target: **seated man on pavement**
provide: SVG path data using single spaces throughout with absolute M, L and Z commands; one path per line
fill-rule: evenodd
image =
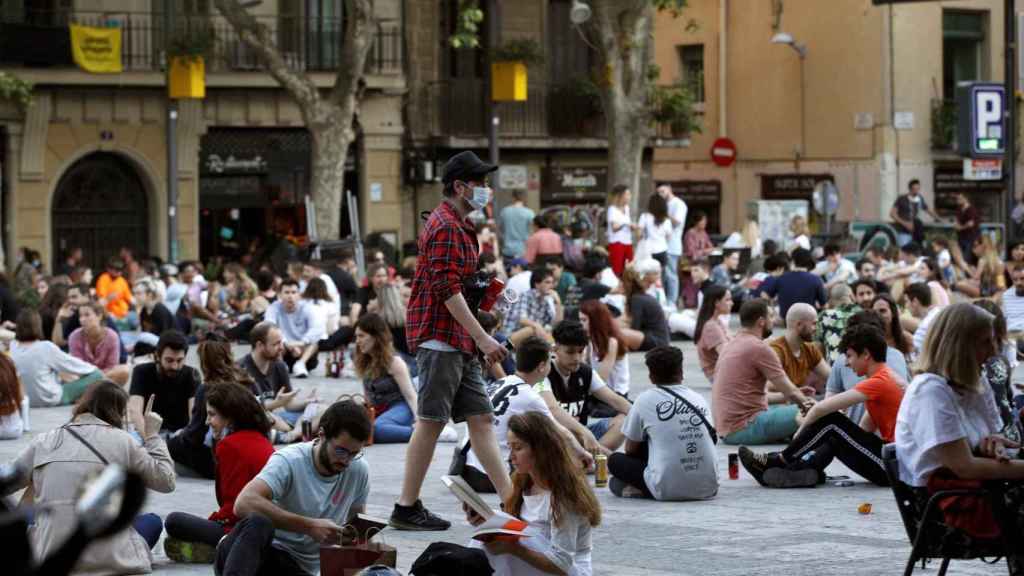
M 841 355 L 838 346 L 850 317 L 861 310 L 861 306 L 853 301 L 853 290 L 846 283 L 834 285 L 829 289 L 830 297 L 828 308 L 820 312 L 817 325 L 816 341 L 820 344 L 826 361 L 829 366 Z
M 782 453 L 758 454 L 741 445 L 738 456 L 746 470 L 763 486 L 778 488 L 812 487 L 825 481 L 825 468 L 837 457 L 850 469 L 879 486 L 888 486 L 889 482 L 882 457 L 882 448 L 885 443 L 893 442 L 897 416 L 907 383 L 885 365 L 886 347 L 884 333 L 876 326 L 866 323 L 850 328 L 844 335 L 841 345 L 849 364 L 857 374 L 866 378 L 852 389 L 833 396 L 816 405 L 808 412 L 800 429 Z M 842 414 L 842 410 L 859 403 L 866 404 L 866 412 L 859 425 Z
M 132 371 L 128 409 L 129 421 L 133 423 L 138 431 L 143 429 L 143 408 L 149 400 L 150 396 L 155 395 L 154 408 L 163 418 L 163 430 L 172 433 L 187 426 L 193 411 L 195 396 L 201 380 L 199 372 L 194 368 L 185 365 L 188 345 L 185 335 L 176 330 L 169 330 L 160 335 L 155 354 L 155 361 L 136 365 Z
M 1010 339 L 1020 342 L 1024 332 L 1024 267 L 1013 268 L 1011 274 L 1012 286 L 1001 294 L 1001 304 L 1007 324 L 1007 328 Z
M 931 325 L 942 308 L 933 304 L 931 288 L 925 282 L 919 282 L 910 285 L 906 288 L 905 293 L 908 303 L 907 307 L 913 317 L 917 321 L 912 340 L 913 344 L 913 353 L 917 355 L 921 354 L 926 336 Z
M 316 400 L 316 388 L 312 389 L 300 397 L 295 389 L 291 385 L 287 364 L 281 359 L 284 348 L 284 338 L 282 332 L 275 324 L 264 321 L 254 326 L 249 334 L 253 349 L 239 361 L 240 367 L 244 369 L 254 381 L 253 392 L 262 403 L 265 409 L 273 415 L 276 429 L 295 429 L 298 421 L 309 404 Z M 297 432 L 290 440 L 298 439 L 299 426 Z
M 720 354 L 712 390 L 712 406 L 719 433 L 726 444 L 768 444 L 788 439 L 798 430 L 802 421 L 801 414 L 806 412 L 815 404 L 787 376 L 777 355 L 763 339 L 770 334 L 773 320 L 771 308 L 764 299 L 755 299 L 745 302 L 740 309 L 741 328 L 725 346 Z M 779 392 L 768 393 L 766 388 L 769 381 Z M 793 404 L 779 405 L 788 398 Z
M 683 384 L 683 352 L 674 346 L 659 346 L 647 353 L 645 359 L 653 388 L 641 393 L 630 411 L 623 429 L 626 439 L 625 453 L 612 453 L 608 461 L 610 475 L 609 488 L 615 494 L 622 497 L 641 496 L 658 500 L 702 500 L 714 497 L 719 489 L 715 445 L 718 437 L 710 423 L 710 411 L 703 397 Z
M 299 378 L 308 377 L 309 371 L 317 366 L 317 359 L 319 335 L 317 334 L 316 323 L 313 317 L 313 308 L 300 299 L 299 286 L 296 280 L 288 278 L 282 281 L 279 300 L 270 305 L 265 313 L 264 320 L 279 326 L 284 337 L 283 359 L 289 366 L 295 376 Z
M 620 447 L 624 439 L 621 429 L 625 416 L 630 410 L 630 402 L 607 385 L 597 371 L 583 361 L 589 341 L 587 333 L 582 323 L 576 320 L 565 319 L 554 327 L 553 336 L 555 341 L 549 375 L 534 388 L 545 402 L 557 422 L 571 431 L 589 452 L 610 454 Z M 598 403 L 609 407 L 617 413 L 610 417 L 595 417 L 591 415 Z
M 516 373 L 502 380 L 490 397 L 494 408 L 494 431 L 503 461 L 508 462 L 510 452 L 507 435 L 509 419 L 514 415 L 534 411 L 553 419 L 552 415 L 544 401 L 533 388 L 549 375 L 551 348 L 545 339 L 530 336 L 516 348 Z M 465 465 L 460 474 L 475 491 L 483 493 L 496 493 L 495 488 L 486 474 L 467 437 L 456 449 L 465 456 Z M 593 460 L 592 456 L 581 446 L 567 429 L 556 423 L 559 432 L 564 436 L 579 460 L 589 467 Z
M 860 278 L 850 286 L 854 295 L 854 300 L 861 309 L 866 310 L 871 309 L 873 303 L 878 294 L 876 281 L 865 278 Z
M 826 399 L 852 389 L 865 378 L 860 376 L 848 365 L 846 355 L 844 354 L 836 359 L 832 366 L 830 375 L 826 384 Z M 892 371 L 904 381 L 909 382 L 910 374 L 906 359 L 902 352 L 895 348 L 887 345 L 885 363 Z M 885 334 L 885 328 L 882 318 L 872 310 L 868 309 L 857 313 L 848 320 L 847 331 L 855 326 L 864 324 L 874 326 Z M 845 413 L 850 420 L 856 423 L 860 422 L 865 410 L 864 404 L 859 403 L 845 408 Z
M 364 512 L 369 492 L 369 467 L 362 458 L 362 450 L 372 431 L 369 415 L 363 406 L 351 400 L 333 403 L 321 417 L 317 437 L 312 441 L 289 446 L 275 452 L 260 473 L 243 488 L 235 501 L 234 512 L 241 519 L 234 528 L 217 546 L 215 569 L 216 575 L 299 574 L 318 574 L 320 569 L 320 546 L 342 542 L 343 528 L 359 513 Z
M 796 303 L 789 308 L 786 317 L 786 328 L 784 334 L 769 341 L 769 345 L 778 357 L 789 380 L 805 392 L 813 394 L 814 389 L 823 389 L 830 372 L 830 366 L 823 356 L 821 351 L 814 339 L 816 331 L 817 313 L 813 307 L 804 303 Z M 810 378 L 813 372 L 814 378 Z
M 547 268 L 542 266 L 532 270 L 530 281 L 530 289 L 520 296 L 519 300 L 509 306 L 505 315 L 504 331 L 510 341 L 516 344 L 532 336 L 548 339 L 551 326 L 562 319 L 563 309 L 560 298 L 555 290 L 555 282 L 553 272 Z

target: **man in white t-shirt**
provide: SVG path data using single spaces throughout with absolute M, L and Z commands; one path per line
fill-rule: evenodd
M 1013 270 L 1011 274 L 1013 285 L 1002 294 L 1001 298 L 1002 306 L 1007 323 L 1007 328 L 1012 336 L 1019 336 L 1024 330 L 1024 268 L 1018 267 Z
M 908 308 L 914 317 L 920 319 L 918 326 L 913 335 L 912 339 L 915 357 L 921 353 L 928 331 L 934 319 L 940 311 L 940 307 L 933 306 L 931 288 L 923 282 L 908 285 L 904 292 L 908 302 Z
M 663 272 L 663 279 L 666 295 L 670 304 L 678 307 L 679 285 L 678 272 L 679 260 L 683 253 L 683 245 L 682 241 L 688 210 L 687 204 L 673 193 L 671 186 L 667 184 L 663 184 L 657 188 L 657 193 L 666 199 L 668 206 L 668 216 L 672 223 L 672 232 L 668 246 L 667 256 L 668 262 Z
M 700 500 L 715 497 L 718 489 L 718 476 L 715 444 L 717 437 L 713 430 L 710 410 L 702 396 L 683 385 L 683 355 L 681 350 L 673 346 L 659 346 L 647 353 L 645 360 L 653 388 L 644 392 L 636 400 L 622 429 L 626 439 L 625 452 L 612 454 L 608 462 L 611 477 L 609 487 L 614 494 L 625 497 L 645 497 L 660 500 Z
M 543 338 L 530 337 L 520 343 L 516 350 L 516 373 L 500 381 L 491 396 L 494 412 L 494 431 L 503 460 L 508 462 L 509 450 L 507 436 L 509 419 L 514 415 L 534 411 L 542 413 L 553 419 L 547 404 L 533 388 L 549 375 L 551 347 Z M 460 474 L 475 491 L 485 493 L 495 493 L 495 489 L 467 439 L 462 442 L 457 449 L 466 455 L 466 463 Z M 556 425 L 583 463 L 588 467 L 592 462 L 592 456 L 579 444 L 571 433 L 556 421 Z

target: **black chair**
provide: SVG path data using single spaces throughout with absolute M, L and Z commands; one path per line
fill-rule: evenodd
M 883 449 L 883 460 L 905 529 L 913 547 L 905 569 L 904 576 L 911 576 L 919 559 L 923 568 L 929 559 L 942 559 L 938 576 L 944 576 L 952 559 L 964 560 L 977 559 L 993 564 L 1006 557 L 1010 576 L 1024 576 L 1024 570 L 1009 559 L 1010 554 L 1021 552 L 1011 544 L 1010 538 L 1018 538 L 1010 510 L 1006 510 L 1003 492 L 1005 483 L 993 483 L 980 489 L 960 489 L 939 491 L 929 495 L 925 489 L 911 487 L 900 480 L 898 463 L 894 444 L 888 444 Z M 978 539 L 963 531 L 945 524 L 939 504 L 945 497 L 968 495 L 982 496 L 989 499 L 1001 528 L 1001 539 Z

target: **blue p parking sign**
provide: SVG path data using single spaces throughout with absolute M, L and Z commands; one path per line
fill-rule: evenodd
M 1000 84 L 982 83 L 971 83 L 957 86 L 957 104 L 959 116 L 958 137 L 959 150 L 962 155 L 973 157 L 984 157 L 1003 156 L 1005 149 L 1004 131 L 1006 104 L 1004 87 Z

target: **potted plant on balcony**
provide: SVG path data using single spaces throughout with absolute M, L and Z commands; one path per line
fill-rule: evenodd
M 538 43 L 534 40 L 527 38 L 519 38 L 508 41 L 492 50 L 491 58 L 492 64 L 492 99 L 496 101 L 525 101 L 527 97 L 527 66 L 543 63 L 543 53 Z
M 23 111 L 31 104 L 32 98 L 32 84 L 19 78 L 11 73 L 0 71 L 0 101 L 6 100 L 15 104 Z
M 213 51 L 213 31 L 206 26 L 190 27 L 180 30 L 170 38 L 168 46 L 168 54 L 170 65 L 169 84 L 168 88 L 170 97 L 176 99 L 201 99 L 205 97 L 205 60 Z
M 652 120 L 661 129 L 667 129 L 673 138 L 685 138 L 694 133 L 700 133 L 700 127 L 694 107 L 694 101 L 690 89 L 684 85 L 669 85 L 667 86 L 656 86 L 652 93 Z

